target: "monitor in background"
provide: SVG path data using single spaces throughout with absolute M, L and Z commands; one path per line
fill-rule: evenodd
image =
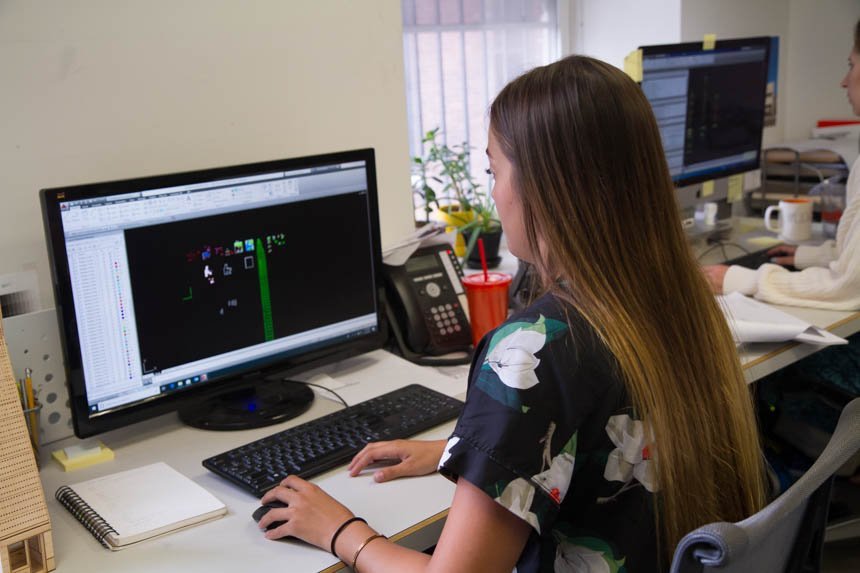
M 659 128 L 670 173 L 677 188 L 681 188 L 759 168 L 764 118 L 770 42 L 769 36 L 717 41 L 713 49 L 705 51 L 701 42 L 642 47 L 642 89 L 652 106 Z
M 306 409 L 314 395 L 305 385 L 281 381 L 286 374 L 381 347 L 384 340 L 380 307 L 381 261 L 374 152 L 369 149 L 97 184 L 42 190 L 41 197 L 70 390 L 70 402 L 76 436 L 84 437 L 177 409 L 185 423 L 212 429 L 234 429 L 266 425 L 297 415 Z

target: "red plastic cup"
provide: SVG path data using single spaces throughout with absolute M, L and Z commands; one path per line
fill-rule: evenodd
M 507 317 L 508 303 L 508 292 L 512 279 L 511 275 L 497 272 L 488 272 L 485 277 L 484 273 L 472 274 L 464 277 L 462 282 L 465 288 L 469 310 L 469 318 L 472 334 L 473 344 L 477 344 L 486 333 L 502 324 Z

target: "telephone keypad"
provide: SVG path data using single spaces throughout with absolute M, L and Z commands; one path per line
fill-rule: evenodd
M 456 297 L 463 292 L 461 283 L 462 269 L 452 250 L 448 249 L 428 254 L 422 254 L 414 259 L 413 269 L 406 268 L 407 280 L 412 283 L 413 292 L 417 294 L 417 302 L 424 319 L 424 326 L 430 338 L 429 342 L 421 342 L 430 350 L 461 349 L 470 346 L 470 340 L 468 320 Z
M 465 317 L 460 307 L 459 303 L 446 303 L 429 307 L 425 313 L 428 318 L 435 324 L 436 328 L 431 331 L 431 336 L 435 339 L 443 341 L 456 333 L 460 333 L 463 329 L 460 323 Z

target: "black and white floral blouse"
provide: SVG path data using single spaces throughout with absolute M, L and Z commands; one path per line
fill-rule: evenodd
M 613 360 L 592 329 L 574 310 L 564 307 L 554 296 L 546 295 L 483 338 L 477 349 L 471 370 L 466 405 L 442 457 L 439 470 L 450 479 L 464 478 L 490 495 L 497 502 L 531 525 L 533 531 L 515 569 L 519 573 L 538 571 L 627 573 L 658 571 L 649 452 L 645 446 L 645 426 L 634 417 L 624 388 L 615 371 Z

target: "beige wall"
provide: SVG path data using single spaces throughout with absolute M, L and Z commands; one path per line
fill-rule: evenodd
M 806 138 L 818 119 L 827 118 L 852 118 L 853 114 L 846 98 L 845 90 L 839 85 L 847 70 L 847 59 L 852 45 L 854 25 L 860 17 L 860 0 L 790 0 L 789 38 L 787 60 L 786 90 L 789 95 L 785 127 L 785 135 L 788 140 Z
M 846 64 L 852 41 L 853 27 L 860 15 L 860 0 L 719 0 L 683 0 L 681 20 L 682 24 L 682 38 L 686 41 L 698 40 L 703 33 L 712 32 L 723 37 L 739 37 L 753 35 L 779 35 L 781 39 L 777 101 L 778 109 L 777 125 L 765 131 L 765 144 L 808 138 L 817 120 L 822 118 L 851 117 L 851 112 L 839 83 L 847 69 Z
M 571 31 L 572 37 L 569 45 L 572 52 L 587 55 L 598 58 L 623 69 L 624 57 L 639 46 L 675 43 L 680 41 L 681 0 L 571 0 Z
M 0 273 L 37 269 L 45 306 L 53 305 L 37 192 L 41 188 L 234 164 L 363 147 L 376 147 L 383 245 L 412 229 L 399 0 L 316 0 L 312 1 L 272 0 L 128 0 L 3 0 L 0 4 L 0 196 Z
M 851 113 L 839 83 L 846 70 L 846 58 L 851 45 L 852 27 L 860 16 L 860 0 L 570 0 L 570 26 L 572 37 L 568 45 L 570 51 L 592 55 L 621 67 L 624 55 L 639 45 L 701 40 L 706 33 L 714 33 L 719 38 L 771 35 L 780 37 L 777 126 L 765 129 L 764 144 L 768 145 L 809 137 L 810 130 L 819 118 L 850 117 Z
M 791 97 L 787 88 L 787 45 L 790 41 L 788 0 L 721 0 L 717 2 L 706 0 L 683 0 L 681 14 L 681 33 L 682 41 L 697 41 L 702 39 L 705 34 L 711 33 L 716 34 L 717 38 L 737 38 L 755 36 L 780 36 L 780 46 L 777 95 L 777 125 L 765 129 L 763 143 L 765 147 L 783 141 L 788 103 Z

